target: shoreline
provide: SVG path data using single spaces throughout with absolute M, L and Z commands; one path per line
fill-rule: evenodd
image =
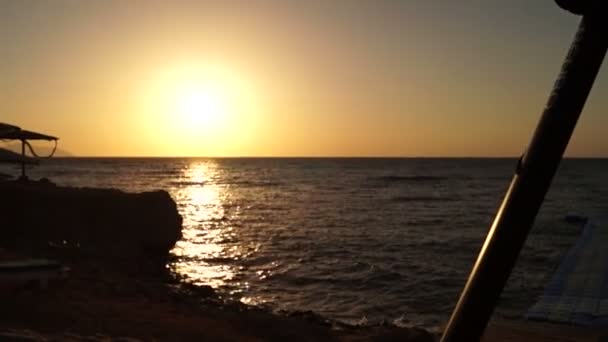
M 231 341 L 314 341 L 318 340 L 337 341 L 375 340 L 432 341 L 432 336 L 423 329 L 390 327 L 351 327 L 329 323 L 318 315 L 307 312 L 296 312 L 283 316 L 243 304 L 228 304 L 222 301 L 210 287 L 187 285 L 171 274 L 167 266 L 170 259 L 169 252 L 181 237 L 182 221 L 175 203 L 166 192 L 128 193 L 114 189 L 75 188 L 58 186 L 48 181 L 19 182 L 0 182 L 0 193 L 9 200 L 0 210 L 7 228 L 0 230 L 0 261 L 36 258 L 55 260 L 70 269 L 66 278 L 51 280 L 45 290 L 29 284 L 16 284 L 12 288 L 6 284 L 0 294 L 3 309 L 0 313 L 0 337 L 22 333 L 76 340 L 99 336 L 111 339 L 126 338 L 144 340 L 169 340 L 192 341 L 208 340 Z
M 195 341 L 205 340 L 232 341 L 394 341 L 434 341 L 438 336 L 420 328 L 402 328 L 391 324 L 362 326 L 354 326 L 328 320 L 313 312 L 293 312 L 281 315 L 267 309 L 224 300 L 210 287 L 189 284 L 169 271 L 170 249 L 181 236 L 181 221 L 174 201 L 164 192 L 128 194 L 118 190 L 60 187 L 48 182 L 0 182 L 0 193 L 13 201 L 9 205 L 0 207 L 0 212 L 8 223 L 0 233 L 0 261 L 28 258 L 55 259 L 71 269 L 66 278 L 52 280 L 46 290 L 24 283 L 9 289 L 1 283 L 0 339 L 88 341 L 113 341 L 164 340 Z M 483 341 L 594 341 L 608 333 L 607 329 L 590 329 L 553 324 L 500 318 L 492 321 Z
M 198 341 L 202 340 L 229 341 L 435 341 L 439 336 L 418 328 L 401 328 L 389 325 L 367 326 L 351 326 L 344 324 L 334 324 L 313 313 L 297 312 L 286 315 L 278 315 L 263 309 L 237 303 L 229 304 L 222 302 L 211 288 L 184 285 L 166 273 L 147 267 L 135 269 L 131 266 L 112 270 L 106 265 L 90 260 L 84 260 L 77 263 L 70 263 L 71 273 L 67 278 L 53 281 L 46 290 L 33 287 L 22 288 L 10 293 L 3 291 L 1 297 L 3 308 L 0 312 L 0 339 L 12 337 L 27 341 L 51 340 L 82 341 L 147 341 L 151 340 L 170 341 Z M 498 318 L 491 321 L 482 341 L 555 341 L 559 342 L 576 341 L 596 341 L 608 333 L 607 329 L 578 327 L 539 322 Z
M 190 341 L 207 340 L 230 341 L 310 341 L 317 340 L 336 341 L 379 340 L 432 341 L 432 336 L 422 329 L 411 329 L 386 326 L 364 327 L 335 326 L 316 315 L 309 313 L 295 313 L 283 316 L 250 306 L 221 303 L 213 290 L 205 287 L 184 286 L 171 277 L 168 272 L 163 272 L 153 265 L 142 267 L 128 263 L 107 265 L 97 260 L 80 259 L 76 261 L 63 259 L 71 269 L 67 278 L 50 282 L 48 289 L 31 288 L 19 288 L 12 292 L 2 292 L 3 309 L 0 313 L 0 337 L 20 334 L 40 337 L 78 340 L 88 338 L 110 339 L 127 338 L 134 340 L 171 340 Z M 60 255 L 53 253 L 44 253 L 57 260 Z

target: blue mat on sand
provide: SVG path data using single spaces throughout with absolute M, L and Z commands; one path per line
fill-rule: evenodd
M 532 306 L 526 315 L 528 319 L 548 321 L 588 326 L 608 326 L 608 227 L 595 222 L 587 222 L 579 239 L 566 255 L 536 304 Z

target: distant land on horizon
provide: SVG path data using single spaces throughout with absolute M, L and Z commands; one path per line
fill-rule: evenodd
M 43 146 L 36 144 L 32 144 L 32 146 L 38 155 L 42 156 L 46 156 L 50 154 L 53 150 L 52 143 L 49 143 L 49 146 Z M 0 145 L 0 149 L 1 148 L 17 153 L 21 154 L 21 143 L 14 142 L 4 145 Z M 66 150 L 62 149 L 58 147 L 55 152 L 54 157 L 79 157 Z M 28 156 L 32 156 L 29 150 L 26 146 L 26 153 Z

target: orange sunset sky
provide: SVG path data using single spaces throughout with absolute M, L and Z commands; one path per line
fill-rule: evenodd
M 160 1 L 0 0 L 0 121 L 59 136 L 61 148 L 79 156 L 516 156 L 522 153 L 532 133 L 580 19 L 559 9 L 552 1 L 425 1 L 421 0 L 385 1 L 289 1 Z M 603 69 L 599 76 L 567 153 L 571 156 L 608 156 L 608 73 Z

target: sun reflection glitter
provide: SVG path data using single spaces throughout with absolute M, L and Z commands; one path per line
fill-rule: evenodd
M 182 179 L 178 183 L 184 185 L 173 191 L 181 204 L 180 210 L 183 217 L 183 239 L 179 241 L 172 252 L 180 259 L 170 266 L 177 273 L 185 276 L 195 284 L 208 285 L 215 287 L 219 287 L 234 279 L 237 270 L 231 265 L 230 260 L 238 260 L 241 256 L 238 246 L 234 243 L 235 234 L 225 219 L 224 203 L 229 195 L 228 189 L 220 185 L 218 181 L 221 177 L 221 172 L 213 161 L 194 162 L 183 172 Z

